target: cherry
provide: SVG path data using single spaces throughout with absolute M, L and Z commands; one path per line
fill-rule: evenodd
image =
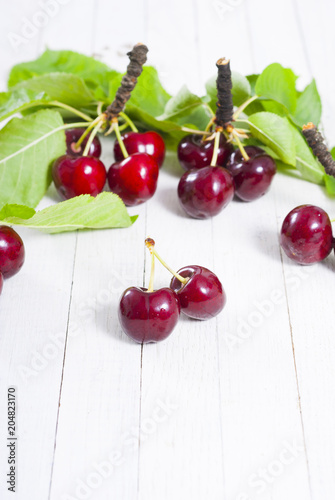
M 178 275 L 186 279 L 183 284 L 177 277 L 173 277 L 170 284 L 171 289 L 177 293 L 180 303 L 182 312 L 186 315 L 192 318 L 202 320 L 209 319 L 219 314 L 226 304 L 226 295 L 221 283 L 216 275 L 211 271 L 201 266 L 194 265 L 184 267 L 177 272 Z
M 195 169 L 185 172 L 179 181 L 178 190 L 178 196 L 181 204 L 187 214 L 195 218 L 202 219 L 217 215 L 232 199 L 234 195 L 234 181 L 232 176 L 229 171 L 222 167 L 214 167 L 209 166 L 199 169 Z
M 333 245 L 332 229 L 330 220 L 328 214 L 322 209 L 316 206 L 310 205 L 301 205 L 292 210 L 284 219 L 281 230 L 281 245 L 287 256 L 293 260 L 301 264 L 311 264 L 325 259 L 331 252 Z
M 227 164 L 227 168 L 231 173 L 234 179 L 235 185 L 235 193 L 237 197 L 244 201 L 252 201 L 257 199 L 264 195 L 268 190 L 272 181 L 272 179 L 276 172 L 276 163 L 269 155 L 263 154 L 252 157 L 248 160 L 243 159 L 239 161 Z
M 211 271 L 201 266 L 193 265 L 184 267 L 175 273 L 160 256 L 154 247 L 155 243 L 151 238 L 147 238 L 145 242 L 150 251 L 173 276 L 169 287 L 176 293 L 179 300 L 182 312 L 191 318 L 205 320 L 213 317 L 220 313 L 224 307 L 226 302 L 226 296 L 221 283 L 216 275 Z
M 11 227 L 5 226 L 0 226 L 0 272 L 3 278 L 9 278 L 14 275 L 20 270 L 23 265 L 25 258 L 25 250 L 23 242 L 19 235 Z
M 68 129 L 65 131 L 66 137 L 67 153 L 68 155 L 77 157 L 82 155 L 84 151 L 89 135 L 85 138 L 77 149 L 76 144 L 82 135 L 84 130 L 80 128 L 74 128 L 72 129 Z M 96 135 L 93 140 L 89 150 L 88 155 L 94 157 L 99 158 L 101 154 L 101 144 L 99 139 Z
M 0 295 L 1 295 L 3 287 L 3 276 L 1 272 L 0 273 Z
M 108 183 L 111 191 L 119 195 L 126 205 L 130 206 L 134 206 L 144 202 L 151 198 L 154 194 L 156 190 L 159 171 L 157 163 L 152 157 L 145 153 L 136 153 L 118 162 L 112 164 L 107 175 Z
M 144 343 L 161 341 L 167 338 L 172 332 L 178 321 L 180 313 L 180 306 L 177 294 L 169 288 L 164 288 L 150 292 L 146 288 L 130 287 L 121 296 L 119 308 L 119 318 L 123 331 L 134 340 L 138 342 Z
M 136 132 L 128 132 L 122 135 L 123 142 L 127 151 L 130 155 L 137 153 L 145 153 L 153 157 L 156 161 L 159 168 L 162 166 L 165 156 L 165 144 L 163 139 L 155 130 L 142 133 Z M 115 141 L 114 148 L 114 156 L 116 161 L 122 161 L 124 157 L 120 147 L 118 141 Z
M 214 140 L 208 141 L 204 141 L 201 135 L 193 134 L 185 136 L 179 143 L 178 148 L 178 156 L 181 166 L 186 170 L 190 170 L 195 168 L 199 169 L 210 165 L 213 156 L 214 144 Z M 227 143 L 223 135 L 221 134 L 218 152 L 218 156 L 216 164 L 219 166 L 225 166 L 234 148 L 230 143 Z
M 67 199 L 84 194 L 88 194 L 95 196 L 99 194 L 104 187 L 106 180 L 106 170 L 104 164 L 97 158 L 91 156 L 79 157 L 78 158 L 67 155 L 63 155 L 54 162 L 52 169 L 52 177 L 57 190 L 60 195 L 63 199 Z

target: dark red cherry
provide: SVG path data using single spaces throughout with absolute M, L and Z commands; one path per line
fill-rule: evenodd
M 3 287 L 3 276 L 1 272 L 0 273 L 0 295 L 1 295 Z
M 96 197 L 103 189 L 106 181 L 106 170 L 104 165 L 98 158 L 90 157 L 72 157 L 67 155 L 63 155 L 54 162 L 52 170 L 52 177 L 57 190 L 60 195 L 63 199 L 67 199 L 84 194 L 89 194 Z
M 209 319 L 219 314 L 226 304 L 226 295 L 221 283 L 217 276 L 211 271 L 201 266 L 196 265 L 192 265 L 181 268 L 177 273 L 188 280 L 186 284 L 181 283 L 177 278 L 173 277 L 170 284 L 171 289 L 176 292 L 180 302 L 181 310 L 184 314 L 192 318 L 202 320 Z
M 122 328 L 125 333 L 134 340 L 141 343 L 156 342 L 166 339 L 172 332 L 178 321 L 180 313 L 180 306 L 177 294 L 169 288 L 163 288 L 149 293 L 146 288 L 130 287 L 121 296 L 119 307 L 119 320 Z
M 4 278 L 9 278 L 14 275 L 20 270 L 23 265 L 25 258 L 25 250 L 23 242 L 19 235 L 11 227 L 5 226 L 0 226 L 0 272 Z
M 154 194 L 156 190 L 159 171 L 157 163 L 152 157 L 145 153 L 136 153 L 119 162 L 112 164 L 107 175 L 108 183 L 111 191 L 119 195 L 126 205 L 130 206 L 134 206 L 144 202 L 151 198 Z
M 263 154 L 256 155 L 247 160 L 242 159 L 235 162 L 228 162 L 227 168 L 231 173 L 234 179 L 235 187 L 235 193 L 237 197 L 244 201 L 252 201 L 257 199 L 264 195 L 268 190 L 271 184 L 273 177 L 276 172 L 276 163 L 269 155 Z
M 65 131 L 66 137 L 66 142 L 67 150 L 66 152 L 68 155 L 77 157 L 82 155 L 89 137 L 89 133 L 85 138 L 81 144 L 79 148 L 80 149 L 76 148 L 76 144 L 84 132 L 84 128 L 72 128 L 74 129 L 69 129 Z M 95 136 L 89 149 L 88 156 L 92 156 L 98 158 L 100 157 L 101 153 L 101 144 L 99 138 Z
M 155 130 L 142 133 L 136 132 L 128 132 L 123 135 L 122 136 L 125 147 L 129 155 L 132 155 L 136 153 L 145 153 L 153 157 L 156 161 L 159 168 L 162 166 L 165 156 L 165 144 L 163 139 Z M 114 156 L 116 161 L 122 161 L 124 157 L 118 142 L 115 140 L 114 149 Z
M 333 245 L 332 229 L 330 220 L 328 214 L 322 209 L 316 206 L 310 205 L 303 205 L 295 208 L 286 216 L 282 225 L 281 234 L 281 245 L 287 256 L 293 260 L 301 264 L 311 264 L 325 259 L 331 252 Z
M 234 195 L 234 183 L 232 175 L 224 167 L 209 167 L 211 166 L 200 169 L 195 169 L 185 172 L 179 181 L 178 190 L 178 196 L 181 204 L 187 214 L 195 218 L 202 219 L 217 215 L 232 199 Z
M 180 142 L 178 146 L 178 156 L 181 166 L 186 170 L 190 170 L 195 168 L 199 169 L 210 165 L 212 160 L 214 145 L 214 140 L 208 141 L 203 141 L 201 135 L 193 134 L 184 137 Z M 230 156 L 234 149 L 230 143 L 227 143 L 223 135 L 221 133 L 217 160 L 216 164 L 219 166 L 225 166 Z

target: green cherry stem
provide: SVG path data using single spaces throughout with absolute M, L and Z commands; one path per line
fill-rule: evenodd
M 248 105 L 259 98 L 259 96 L 255 95 L 247 100 L 237 109 L 233 115 L 233 120 L 236 121 L 240 115 Z
M 155 256 L 153 252 L 151 254 L 151 267 L 150 278 L 148 287 L 147 291 L 149 292 L 153 292 L 154 290 L 154 282 L 155 264 Z
M 145 245 L 149 250 L 151 254 L 155 256 L 164 267 L 176 278 L 183 284 L 185 284 L 188 282 L 188 278 L 185 278 L 180 275 L 171 269 L 171 268 L 160 256 L 157 252 L 155 248 L 155 242 L 152 238 L 147 238 L 145 241 Z
M 102 122 L 104 118 L 103 119 L 103 115 L 100 115 L 94 119 L 87 128 L 78 140 L 76 144 L 75 145 L 75 149 L 80 150 L 80 147 L 82 143 L 86 137 L 97 124 Z
M 243 146 L 242 143 L 239 138 L 235 131 L 233 129 L 232 133 L 235 141 L 238 146 L 241 153 L 244 159 L 244 160 L 248 161 L 250 159 Z
M 134 123 L 133 122 L 124 112 L 120 112 L 119 115 L 130 127 L 133 132 L 138 132 L 138 130 Z
M 64 109 L 69 111 L 84 119 L 86 121 L 92 121 L 91 117 L 84 113 L 70 106 L 58 101 L 51 101 L 47 104 L 50 105 Z
M 102 120 L 100 120 L 93 129 L 87 142 L 82 156 L 87 156 L 94 138 L 100 129 L 102 125 Z
M 221 130 L 217 130 L 215 133 L 214 145 L 213 154 L 210 166 L 215 167 L 217 163 L 218 154 L 219 150 L 219 146 L 220 140 Z
M 181 130 L 181 131 L 190 133 L 205 136 L 209 136 L 213 133 L 210 132 L 197 130 L 198 129 L 193 129 L 186 127 L 182 127 L 179 129 L 171 129 L 174 130 Z
M 113 118 L 112 121 L 112 126 L 115 132 L 116 137 L 120 146 L 120 148 L 123 154 L 124 158 L 128 158 L 129 156 L 123 141 L 121 135 L 119 127 L 117 118 Z

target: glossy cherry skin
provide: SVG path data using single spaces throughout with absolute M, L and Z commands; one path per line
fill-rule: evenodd
M 208 218 L 216 215 L 221 212 L 233 198 L 234 194 L 234 181 L 232 176 L 229 171 L 222 167 L 209 167 L 211 166 L 200 169 L 195 169 L 185 172 L 181 178 L 178 185 L 178 195 L 181 206 L 183 207 L 187 214 L 195 218 L 202 219 Z
M 155 130 L 142 133 L 136 132 L 128 132 L 123 135 L 122 136 L 125 147 L 129 155 L 133 155 L 135 153 L 145 153 L 153 157 L 156 161 L 159 168 L 162 166 L 165 156 L 165 144 L 163 139 Z M 124 157 L 118 142 L 115 140 L 114 149 L 114 156 L 116 161 L 122 161 Z
M 96 197 L 103 189 L 106 181 L 106 170 L 104 165 L 98 158 L 90 157 L 72 157 L 67 155 L 63 155 L 54 162 L 52 170 L 52 177 L 56 188 L 62 199 L 69 199 L 84 194 L 89 194 Z
M 172 332 L 178 321 L 180 313 L 180 304 L 176 293 L 169 288 L 163 288 L 149 293 L 146 288 L 130 287 L 121 296 L 119 307 L 119 320 L 122 328 L 125 333 L 134 340 L 141 343 L 156 342 L 166 339 Z
M 332 228 L 328 214 L 322 209 L 316 206 L 310 205 L 303 205 L 295 208 L 284 219 L 281 230 L 281 245 L 287 256 L 291 259 L 301 264 L 310 264 L 321 261 L 329 255 L 333 246 Z
M 227 168 L 231 173 L 234 179 L 235 185 L 235 193 L 237 197 L 244 201 L 252 201 L 258 199 L 266 193 L 270 187 L 273 177 L 276 172 L 276 163 L 269 155 L 263 154 L 256 155 L 247 160 L 242 159 L 235 162 L 228 162 Z
M 196 134 L 192 134 L 184 137 L 179 143 L 177 152 L 179 161 L 182 167 L 186 170 L 190 170 L 195 168 L 199 169 L 207 166 L 211 164 L 214 146 L 214 140 L 208 141 L 203 141 L 201 135 Z M 219 166 L 225 166 L 230 156 L 234 149 L 231 144 L 227 143 L 223 135 L 221 134 L 217 160 L 216 164 Z
M 3 276 L 1 272 L 0 273 L 0 295 L 1 295 L 3 287 Z
M 84 129 L 80 128 L 72 128 L 74 129 L 69 129 L 65 131 L 66 137 L 66 142 L 67 150 L 66 152 L 68 155 L 77 157 L 82 156 L 88 139 L 89 138 L 89 134 L 85 137 L 78 150 L 75 145 L 80 138 L 84 132 Z M 101 144 L 99 138 L 95 136 L 89 149 L 88 156 L 92 156 L 98 158 L 100 157 L 101 153 Z
M 143 203 L 152 197 L 156 191 L 159 171 L 157 163 L 152 157 L 145 153 L 136 153 L 121 161 L 112 164 L 108 172 L 107 177 L 109 186 L 112 192 L 118 194 L 127 206 L 134 206 Z
M 9 278 L 19 272 L 24 263 L 25 257 L 25 250 L 23 242 L 19 235 L 11 228 L 7 226 L 0 226 L 0 272 L 5 279 Z
M 205 320 L 214 317 L 220 313 L 226 304 L 226 295 L 221 283 L 217 276 L 211 271 L 201 266 L 196 265 L 192 265 L 181 268 L 178 272 L 181 276 L 189 279 L 186 284 L 182 284 L 177 278 L 173 277 L 170 284 L 171 289 L 177 293 L 180 303 L 182 312 L 186 315 L 194 319 Z

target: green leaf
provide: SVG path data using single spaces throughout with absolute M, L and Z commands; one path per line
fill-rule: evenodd
M 232 71 L 232 85 L 233 83 L 232 92 L 233 104 L 237 107 L 244 103 L 247 99 L 251 97 L 251 87 L 249 82 L 246 77 L 237 72 Z
M 292 113 L 294 113 L 297 105 L 297 99 L 295 85 L 297 77 L 296 76 L 291 69 L 285 68 L 278 63 L 273 63 L 264 69 L 258 78 L 255 87 L 256 94 L 264 98 L 273 100 L 283 105 Z
M 300 127 L 309 122 L 311 122 L 316 126 L 318 126 L 320 122 L 322 110 L 321 99 L 317 89 L 315 80 L 313 79 L 311 83 L 305 88 L 298 98 L 297 103 L 296 109 L 293 118 L 294 122 Z
M 50 74 L 34 77 L 18 84 L 13 90 L 20 89 L 24 89 L 35 92 L 45 92 L 51 99 L 56 100 L 76 108 L 80 108 L 92 104 L 94 97 L 92 93 L 85 83 L 83 79 L 75 75 L 64 73 L 50 73 Z
M 41 230 L 50 233 L 58 233 L 80 229 L 98 229 L 119 228 L 128 227 L 134 223 L 138 216 L 130 217 L 124 204 L 120 198 L 114 193 L 103 192 L 95 198 L 89 195 L 83 195 L 54 205 L 38 212 L 28 207 L 13 204 L 7 205 L 0 210 L 0 222 L 11 225 L 18 225 Z
M 296 167 L 300 172 L 302 176 L 305 180 L 319 184 L 324 184 L 324 169 L 312 153 L 306 141 L 302 135 L 295 127 L 291 125 L 291 128 L 295 144 L 296 154 Z
M 70 73 L 78 76 L 85 80 L 87 83 L 91 82 L 95 86 L 98 84 L 102 85 L 106 79 L 107 74 L 111 71 L 109 67 L 101 62 L 96 60 L 92 57 L 87 56 L 79 53 L 65 50 L 55 51 L 47 49 L 40 57 L 35 60 L 15 65 L 11 70 L 8 83 L 8 87 L 12 87 L 23 81 L 36 76 L 57 72 Z
M 207 103 L 204 103 L 202 99 L 189 91 L 186 86 L 183 86 L 177 94 L 168 101 L 163 114 L 157 117 L 157 119 L 163 121 L 167 120 L 182 126 L 186 123 L 192 123 L 201 130 L 205 128 L 212 116 Z
M 335 147 L 333 147 L 330 151 L 331 154 L 333 159 L 335 160 Z
M 57 111 L 49 110 L 41 110 L 25 118 L 13 118 L 0 132 L 0 206 L 7 203 L 17 203 L 35 207 L 43 197 L 51 181 L 50 164 L 58 157 L 65 153 L 65 135 L 62 129 L 63 123 L 61 116 Z
M 205 86 L 208 99 L 208 104 L 214 113 L 216 112 L 217 92 L 216 81 L 217 77 L 214 75 L 206 82 Z
M 246 77 L 250 85 L 251 91 L 251 96 L 256 95 L 256 91 L 255 89 L 256 85 L 259 75 L 260 74 L 250 74 L 252 75 L 247 75 Z
M 267 112 L 260 112 L 249 116 L 247 123 L 249 123 L 252 134 L 263 143 L 272 149 L 284 163 L 295 165 L 296 161 L 295 154 L 295 145 L 291 127 L 287 119 L 279 117 L 275 114 Z
M 50 99 L 46 96 L 44 92 L 36 92 L 24 89 L 18 89 L 18 90 L 0 93 L 0 119 L 3 120 L 14 113 L 18 113 L 30 108 L 43 105 L 47 105 Z
M 324 181 L 328 194 L 335 196 L 335 179 L 334 177 L 327 174 L 324 174 Z

